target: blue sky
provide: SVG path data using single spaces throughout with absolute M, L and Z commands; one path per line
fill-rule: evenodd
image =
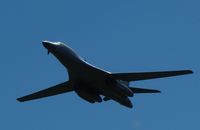
M 0 55 L 1 61 L 0 76 L 1 80 L 0 85 L 0 100 L 1 104 L 0 113 L 0 129 L 5 130 L 9 130 L 13 129 L 18 130 L 53 130 L 57 129 L 62 130 L 71 129 L 100 130 L 104 129 L 127 130 L 155 130 L 159 129 L 166 130 L 189 130 L 187 129 L 199 130 L 200 110 L 199 98 L 200 84 L 199 78 L 200 64 L 199 58 L 200 38 L 200 18 L 199 14 L 200 10 L 199 6 L 200 2 L 196 0 L 170 0 L 166 1 L 154 0 L 103 0 L 99 1 L 95 0 L 36 0 L 32 1 L 28 0 L 20 0 L 16 1 L 8 0 L 0 2 L 0 42 L 1 48 Z M 132 86 L 151 88 L 162 90 L 161 94 L 137 95 L 131 99 L 134 105 L 134 109 L 128 109 L 112 101 L 104 103 L 92 105 L 79 98 L 75 93 L 71 93 L 25 103 L 16 102 L 16 98 L 67 80 L 67 74 L 63 66 L 51 55 L 47 56 L 47 52 L 41 43 L 43 40 L 58 41 L 62 41 L 74 49 L 79 54 L 89 62 L 99 67 L 112 72 L 130 72 L 193 69 L 194 74 L 180 77 L 143 81 L 131 83 Z

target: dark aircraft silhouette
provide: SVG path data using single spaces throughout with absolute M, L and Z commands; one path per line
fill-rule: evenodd
M 48 54 L 51 53 L 64 65 L 68 72 L 69 81 L 64 82 L 60 84 L 54 86 L 29 95 L 18 98 L 17 100 L 21 102 L 55 95 L 68 92 L 74 91 L 82 98 L 87 101 L 91 103 L 102 102 L 102 96 L 104 101 L 113 100 L 127 107 L 131 108 L 133 107 L 129 97 L 133 97 L 134 94 L 141 93 L 159 93 L 159 90 L 147 89 L 131 87 L 129 85 L 129 81 L 135 81 L 149 79 L 159 78 L 189 74 L 194 73 L 190 70 L 171 71 L 155 72 L 129 73 L 111 73 L 98 68 L 90 64 L 83 59 L 79 56 L 69 47 L 63 43 L 57 42 L 43 41 L 43 46 L 48 50 Z

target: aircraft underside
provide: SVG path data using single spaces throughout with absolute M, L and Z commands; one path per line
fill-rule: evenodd
M 90 103 L 94 103 L 96 102 L 101 103 L 102 101 L 102 96 L 104 100 L 104 101 L 113 100 L 121 104 L 130 108 L 132 108 L 132 104 L 128 97 L 127 93 L 121 89 L 121 88 L 116 85 L 117 86 L 112 85 L 103 87 L 101 88 L 95 89 L 96 87 L 88 85 L 89 86 L 85 85 L 85 86 L 80 84 L 76 86 L 74 86 L 74 90 L 77 94 L 79 96 L 83 99 L 89 102 Z
M 127 107 L 132 108 L 132 104 L 129 98 L 138 93 L 159 93 L 159 90 L 130 87 L 128 82 L 134 81 L 150 79 L 160 78 L 190 74 L 194 73 L 190 70 L 169 71 L 151 72 L 127 73 L 111 73 L 103 70 L 92 65 L 88 63 L 79 56 L 69 47 L 63 43 L 59 42 L 55 42 L 43 41 L 43 46 L 48 50 L 48 54 L 51 53 L 65 66 L 68 71 L 69 77 L 69 81 L 67 81 L 40 91 L 24 96 L 17 99 L 18 101 L 22 102 L 37 99 L 69 92 L 74 91 L 82 98 L 87 101 L 91 103 L 106 101 L 113 100 Z

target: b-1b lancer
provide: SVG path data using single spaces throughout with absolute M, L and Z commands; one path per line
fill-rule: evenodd
M 68 74 L 69 80 L 65 82 L 59 84 L 32 94 L 18 98 L 17 100 L 21 102 L 55 95 L 74 91 L 82 98 L 90 103 L 100 102 L 104 101 L 113 100 L 127 107 L 132 108 L 133 106 L 128 97 L 133 97 L 134 94 L 141 93 L 159 93 L 159 90 L 147 89 L 131 87 L 129 86 L 129 82 L 134 81 L 150 79 L 159 78 L 189 74 L 194 73 L 190 70 L 169 71 L 157 72 L 153 72 L 131 73 L 112 73 L 101 69 L 94 66 L 90 64 L 78 55 L 69 47 L 63 43 L 57 42 L 43 41 L 43 46 L 48 50 L 48 54 L 51 53 L 62 63 L 67 70 Z

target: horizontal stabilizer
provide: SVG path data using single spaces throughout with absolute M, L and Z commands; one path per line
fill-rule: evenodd
M 46 89 L 44 90 L 42 90 L 38 92 L 28 95 L 21 97 L 17 99 L 18 101 L 22 102 L 30 100 L 38 99 L 41 98 L 55 95 L 68 92 L 73 91 L 73 89 L 69 82 L 69 81 L 62 83 Z
M 170 71 L 150 72 L 134 73 L 113 73 L 111 74 L 113 78 L 126 81 L 131 81 L 144 80 L 148 79 L 161 78 L 175 76 L 183 75 L 187 74 L 191 74 L 194 73 L 190 70 L 182 70 L 178 71 Z
M 134 93 L 160 93 L 162 91 L 152 89 L 148 89 L 140 88 L 129 87 L 133 92 Z

